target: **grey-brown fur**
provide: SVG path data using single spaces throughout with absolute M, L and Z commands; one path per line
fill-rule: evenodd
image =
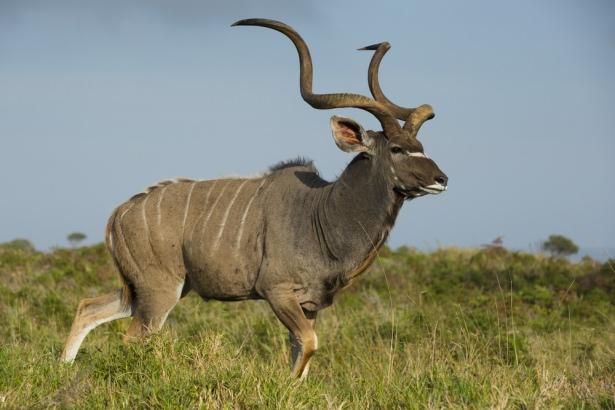
M 422 146 L 416 139 L 417 128 L 430 115 L 398 107 L 399 115 L 409 115 L 418 126 L 402 130 L 393 118 L 382 118 L 390 110 L 384 103 L 374 102 L 368 110 L 379 117 L 385 128 L 384 132 L 365 131 L 352 119 L 333 117 L 331 124 L 335 141 L 340 148 L 358 153 L 335 182 L 324 181 L 311 163 L 303 160 L 280 163 L 261 177 L 249 179 L 238 178 L 203 181 L 186 180 L 164 181 L 129 199 L 114 211 L 107 224 L 106 242 L 123 280 L 124 287 L 115 293 L 81 301 L 62 359 L 72 362 L 84 337 L 93 327 L 106 321 L 132 316 L 133 320 L 126 339 L 144 335 L 161 327 L 169 313 L 181 297 L 192 290 L 205 299 L 225 300 L 265 299 L 289 331 L 292 345 L 293 375 L 302 377 L 307 374 L 308 362 L 318 345 L 314 325 L 317 312 L 331 304 L 335 295 L 370 265 L 391 229 L 404 201 L 432 191 L 445 189 L 447 179 L 432 160 L 424 157 Z M 250 24 L 275 28 L 290 36 L 288 26 L 267 20 L 248 20 Z M 318 105 L 318 95 L 308 94 L 302 76 L 302 96 Z M 307 57 L 299 51 L 302 67 Z

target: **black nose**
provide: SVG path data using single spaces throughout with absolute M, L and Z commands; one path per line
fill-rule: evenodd
M 448 178 L 447 176 L 443 175 L 439 176 L 438 175 L 435 179 L 435 182 L 444 186 L 447 186 Z

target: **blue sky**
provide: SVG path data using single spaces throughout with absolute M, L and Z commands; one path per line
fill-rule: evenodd
M 328 120 L 332 114 L 352 116 L 368 128 L 378 128 L 377 120 L 358 110 L 315 111 L 301 100 L 298 90 L 298 61 L 291 43 L 279 33 L 256 27 L 228 27 L 239 18 L 262 17 L 280 19 L 294 26 L 310 45 L 315 67 L 314 91 L 368 93 L 366 74 L 371 55 L 356 48 L 386 40 L 393 44 L 381 67 L 381 83 L 389 98 L 402 105 L 432 104 L 438 116 L 423 127 L 419 139 L 451 180 L 449 192 L 405 204 L 389 242 L 429 248 L 444 245 L 477 246 L 503 234 L 505 246 L 527 249 L 554 232 L 569 236 L 583 247 L 615 258 L 615 76 L 615 4 L 609 1 L 426 2 L 406 1 L 333 1 L 316 5 L 278 0 L 221 2 L 203 1 L 93 1 L 59 0 L 54 2 L 2 0 L 0 10 L 0 242 L 24 236 L 41 248 L 65 244 L 68 232 L 85 231 L 91 243 L 101 241 L 106 219 L 116 205 L 155 181 L 178 176 L 208 179 L 228 175 L 252 175 L 279 161 L 300 155 L 312 158 L 325 178 L 334 179 L 352 157 L 338 150 L 329 135 Z

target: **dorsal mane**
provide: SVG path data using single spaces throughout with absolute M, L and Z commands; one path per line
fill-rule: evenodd
M 166 186 L 172 184 L 184 182 L 195 182 L 195 180 L 182 177 L 170 179 L 160 181 L 155 184 L 148 187 L 143 191 L 132 196 L 129 200 L 137 199 L 143 197 L 147 195 L 158 188 Z
M 145 193 L 149 193 L 158 188 L 168 185 L 176 183 L 185 182 L 195 182 L 195 180 L 189 178 L 179 177 L 180 178 L 169 179 L 160 181 L 153 185 L 146 188 L 144 192 Z
M 316 173 L 318 172 L 316 168 L 313 163 L 313 161 L 307 158 L 302 157 L 298 157 L 293 159 L 282 161 L 275 164 L 269 168 L 269 173 L 273 173 L 285 169 L 295 167 L 307 167 L 312 171 Z

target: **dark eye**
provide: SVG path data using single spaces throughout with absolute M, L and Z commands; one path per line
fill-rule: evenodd
M 394 154 L 399 154 L 403 152 L 403 149 L 401 147 L 397 146 L 393 146 L 392 148 L 391 146 L 391 152 Z

